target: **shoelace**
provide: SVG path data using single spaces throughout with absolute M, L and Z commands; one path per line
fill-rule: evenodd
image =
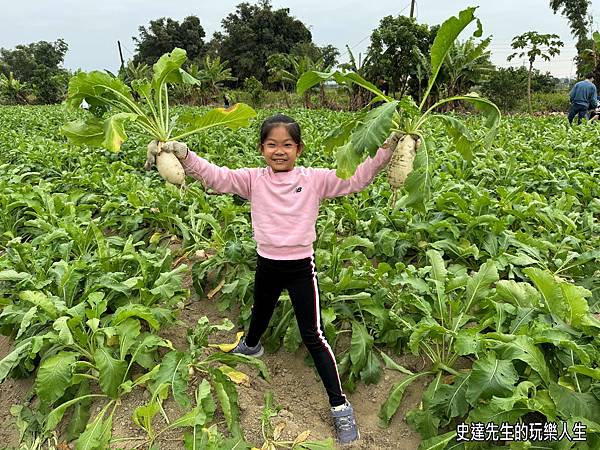
M 336 421 L 336 424 L 340 430 L 345 431 L 350 431 L 353 427 L 353 420 L 349 417 L 338 417 Z

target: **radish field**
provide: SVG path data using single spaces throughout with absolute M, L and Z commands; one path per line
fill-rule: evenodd
M 352 396 L 369 387 L 383 393 L 377 405 L 377 434 L 384 437 L 404 423 L 419 437 L 415 443 L 394 443 L 390 448 L 423 449 L 600 449 L 600 135 L 594 122 L 570 129 L 563 117 L 504 117 L 490 149 L 472 148 L 472 159 L 466 159 L 442 126 L 427 129 L 430 177 L 423 207 L 404 207 L 400 188 L 397 203 L 383 173 L 363 192 L 323 203 L 317 224 L 316 258 L 325 333 L 335 351 L 345 390 Z M 272 421 L 288 399 L 265 392 L 257 409 L 262 426 L 258 435 L 242 426 L 248 407 L 239 407 L 238 389 L 259 379 L 270 380 L 271 368 L 264 361 L 224 352 L 249 322 L 256 257 L 248 203 L 240 197 L 216 194 L 189 178 L 185 191 L 164 182 L 156 172 L 143 171 L 147 143 L 132 133 L 119 154 L 69 144 L 58 128 L 75 117 L 61 107 L 0 107 L 0 334 L 6 337 L 7 350 L 0 354 L 0 382 L 28 378 L 30 388 L 20 403 L 6 405 L 7 429 L 14 429 L 15 448 L 100 449 L 134 448 L 237 449 L 266 448 L 335 449 L 332 437 L 304 432 L 287 435 Z M 275 110 L 261 110 L 248 128 L 210 131 L 185 140 L 189 147 L 213 163 L 234 168 L 264 166 L 257 145 L 259 123 Z M 335 168 L 335 156 L 323 150 L 327 134 L 354 114 L 345 112 L 299 109 L 284 111 L 300 122 L 306 146 L 298 165 Z M 304 353 L 290 300 L 282 296 L 263 342 L 268 352 Z M 182 325 L 189 302 L 212 303 L 227 319 L 217 322 L 203 315 L 190 327 Z M 129 436 L 115 432 L 118 412 L 139 392 L 145 400 L 125 417 Z M 464 120 L 475 138 L 482 132 L 482 118 L 467 115 Z M 181 339 L 177 342 L 163 333 L 166 328 L 180 327 Z M 402 406 L 417 385 L 418 400 L 410 409 Z M 356 448 L 379 448 L 378 440 Z

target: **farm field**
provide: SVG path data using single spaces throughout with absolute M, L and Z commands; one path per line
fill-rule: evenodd
M 74 118 L 61 107 L 0 107 L 0 334 L 0 441 L 9 448 L 78 448 L 234 449 L 261 447 L 267 441 L 308 449 L 334 448 L 325 393 L 304 349 L 289 298 L 282 296 L 264 341 L 268 353 L 260 360 L 225 353 L 213 345 L 233 342 L 249 321 L 256 256 L 247 202 L 235 196 L 214 194 L 195 181 L 182 191 L 143 169 L 146 143 L 132 135 L 118 154 L 68 144 L 58 127 Z M 356 409 L 362 440 L 350 448 L 447 449 L 504 448 L 600 449 L 600 289 L 600 134 L 593 124 L 569 129 L 561 117 L 505 116 L 490 150 L 475 149 L 472 161 L 465 160 L 440 124 L 426 130 L 431 171 L 430 192 L 424 208 L 403 207 L 402 197 L 396 204 L 383 174 L 363 192 L 323 203 L 317 224 L 316 258 L 325 333 L 335 351 L 345 388 Z M 262 109 L 249 128 L 213 131 L 191 137 L 187 145 L 209 161 L 233 168 L 263 166 L 256 144 L 260 120 L 276 111 Z M 353 113 L 299 109 L 283 111 L 300 121 L 307 148 L 298 161 L 303 166 L 335 167 L 334 156 L 323 151 L 326 135 Z M 496 438 L 496 442 L 475 442 L 474 437 L 492 433 L 504 423 L 512 426 L 512 440 Z M 475 116 L 464 119 L 474 135 L 481 132 L 481 119 Z

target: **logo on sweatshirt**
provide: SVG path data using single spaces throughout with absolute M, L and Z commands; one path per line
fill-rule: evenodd
M 300 186 L 301 187 L 297 187 L 295 191 L 296 193 L 300 193 L 302 191 L 302 187 Z

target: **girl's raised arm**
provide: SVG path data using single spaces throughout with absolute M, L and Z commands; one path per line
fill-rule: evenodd
M 256 169 L 243 168 L 241 169 L 231 169 L 213 164 L 189 150 L 186 157 L 180 161 L 187 175 L 199 180 L 209 187 L 220 193 L 233 193 L 249 200 L 251 189 L 251 172 Z
M 332 198 L 358 192 L 364 189 L 369 185 L 380 170 L 384 168 L 391 158 L 393 151 L 383 147 L 378 149 L 377 153 L 374 158 L 369 157 L 357 167 L 356 171 L 353 176 L 345 180 L 338 177 L 334 169 L 314 169 L 315 183 L 321 198 Z

